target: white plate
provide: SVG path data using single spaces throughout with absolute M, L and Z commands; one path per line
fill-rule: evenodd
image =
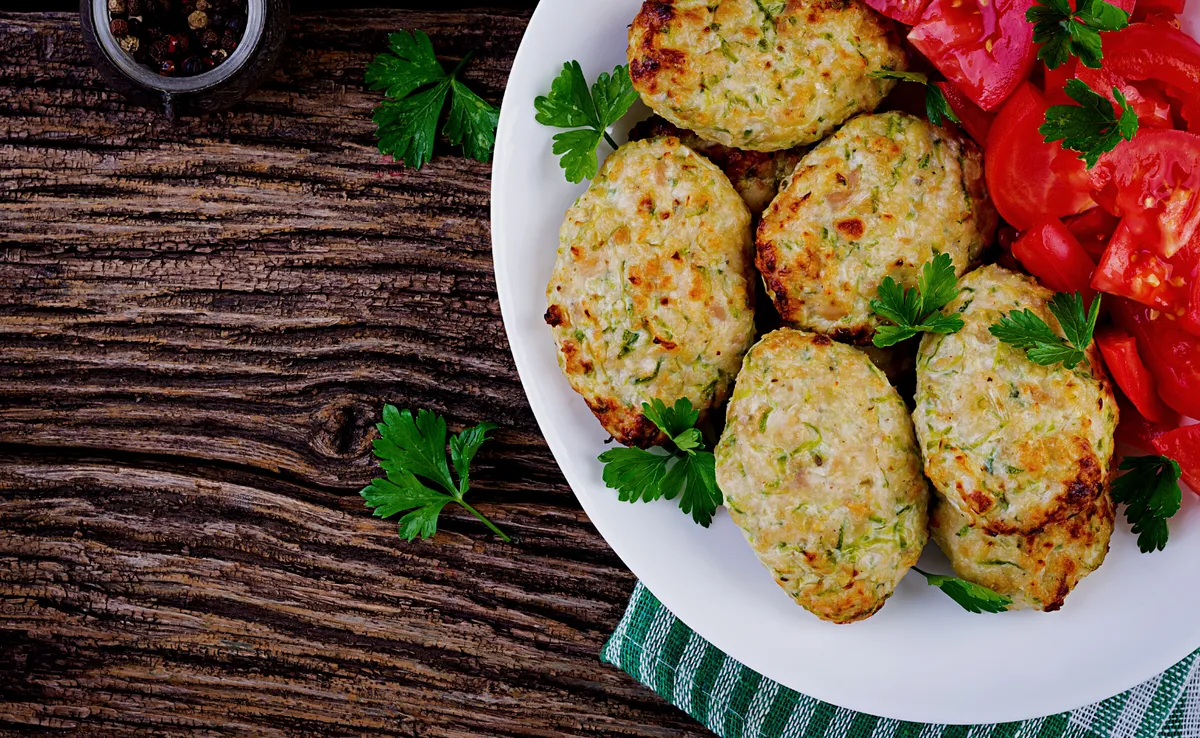
M 558 370 L 552 337 L 543 320 L 546 285 L 554 263 L 559 226 L 568 207 L 586 186 L 568 184 L 551 149 L 553 130 L 535 123 L 533 99 L 546 91 L 566 60 L 578 59 L 588 80 L 625 62 L 626 32 L 641 0 L 542 0 L 531 20 L 513 66 L 502 105 L 493 170 L 491 218 L 495 272 L 504 321 L 515 362 L 539 425 L 562 471 L 595 526 L 624 562 L 672 612 L 712 644 L 764 675 L 798 691 L 842 707 L 886 717 L 923 722 L 982 723 L 1025 719 L 1064 711 L 1112 696 L 1166 669 L 1200 645 L 1200 502 L 1187 493 L 1183 510 L 1171 521 L 1171 543 L 1164 552 L 1140 555 L 1127 526 L 1120 522 L 1105 565 L 1082 582 L 1059 613 L 1014 612 L 997 615 L 970 615 L 914 574 L 906 578 L 880 613 L 859 624 L 837 626 L 820 621 L 793 603 L 759 563 L 724 510 L 709 529 L 698 527 L 671 502 L 624 504 L 603 484 L 597 455 L 605 449 L 606 434 Z M 933 570 L 950 571 L 932 543 L 924 560 Z M 621 142 L 629 124 L 647 114 L 639 105 L 614 132 Z M 1195 34 L 1200 0 L 1192 0 L 1189 32 Z

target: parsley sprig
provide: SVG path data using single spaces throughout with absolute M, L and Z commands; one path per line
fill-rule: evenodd
M 490 161 L 500 112 L 468 88 L 457 77 L 473 54 L 468 52 L 450 74 L 446 74 L 434 52 L 429 36 L 418 30 L 410 34 L 404 31 L 389 35 L 390 53 L 379 54 L 366 68 L 365 80 L 373 90 L 385 90 L 385 98 L 376 109 L 373 119 L 377 125 L 378 151 L 419 169 L 432 158 L 437 125 L 448 94 L 450 98 L 449 112 L 441 131 L 453 145 L 462 146 L 466 155 L 479 161 Z
M 966 610 L 973 613 L 997 613 L 1006 611 L 1013 603 L 1012 599 L 984 586 L 958 578 L 928 573 L 916 567 L 912 568 L 925 577 L 929 585 L 937 587 Z
M 399 521 L 399 534 L 403 539 L 428 538 L 436 533 L 438 516 L 447 504 L 454 502 L 462 506 L 506 542 L 512 539 L 463 499 L 469 488 L 469 467 L 475 455 L 496 425 L 484 422 L 449 437 L 449 454 L 458 482 L 454 482 L 447 460 L 447 427 L 444 418 L 427 410 L 419 410 L 415 418 L 410 410 L 400 411 L 390 404 L 383 407 L 383 421 L 376 426 L 381 436 L 373 442 L 373 450 L 387 478 L 375 478 L 360 493 L 376 517 L 385 518 L 410 509 Z
M 602 138 L 615 150 L 618 145 L 605 130 L 621 118 L 637 98 L 637 91 L 633 88 L 627 65 L 617 66 L 611 74 L 601 73 L 590 90 L 578 61 L 564 63 L 563 70 L 553 82 L 549 94 L 535 98 L 536 120 L 543 125 L 572 129 L 554 135 L 553 153 L 561 156 L 560 163 L 569 181 L 575 183 L 594 177 L 598 170 L 597 149 Z
M 1034 42 L 1041 45 L 1037 56 L 1052 70 L 1067 62 L 1070 55 L 1078 57 L 1083 64 L 1092 68 L 1101 68 L 1102 44 L 1100 33 L 1119 30 L 1129 25 L 1129 13 L 1103 0 L 1077 0 L 1076 9 L 1072 12 L 1070 0 L 1035 0 L 1035 4 L 1027 10 L 1026 17 L 1029 22 L 1034 23 Z
M 694 427 L 700 416 L 687 398 L 681 398 L 670 408 L 658 399 L 642 405 L 643 414 L 671 439 L 664 446 L 654 450 L 634 448 L 615 448 L 604 452 L 597 458 L 605 464 L 602 477 L 608 487 L 618 490 L 620 500 L 631 502 L 678 498 L 683 513 L 690 513 L 696 523 L 707 528 L 723 498 L 715 478 L 715 455 L 705 447 L 700 431 Z
M 1059 337 L 1045 321 L 1028 309 L 1012 311 L 988 329 L 991 334 L 1002 341 L 1018 348 L 1026 350 L 1027 357 L 1036 364 L 1047 366 L 1060 362 L 1070 370 L 1086 359 L 1086 351 L 1090 343 L 1099 312 L 1100 296 L 1095 297 L 1089 311 L 1085 310 L 1083 298 L 1079 292 L 1072 294 L 1059 292 L 1055 294 L 1049 305 L 1049 310 L 1058 320 L 1066 338 Z
M 1112 103 L 1079 79 L 1070 79 L 1063 90 L 1079 105 L 1056 105 L 1048 108 L 1045 115 L 1045 123 L 1038 128 L 1047 143 L 1061 140 L 1063 147 L 1077 152 L 1089 169 L 1094 167 L 1102 154 L 1115 148 L 1121 140 L 1132 140 L 1139 128 L 1138 116 L 1118 87 L 1111 88 L 1117 104 L 1115 109 Z
M 941 88 L 936 84 L 929 81 L 927 75 L 917 72 L 905 72 L 889 70 L 876 70 L 868 73 L 869 77 L 885 79 L 893 79 L 921 84 L 926 87 L 926 97 L 925 101 L 927 117 L 932 124 L 938 126 L 943 125 L 943 119 L 947 119 L 961 125 L 961 121 L 949 105 Z
M 1182 473 L 1177 462 L 1165 456 L 1124 457 L 1118 468 L 1127 472 L 1112 482 L 1111 489 L 1113 500 L 1126 505 L 1125 514 L 1132 527 L 1133 532 L 1138 535 L 1138 545 L 1141 552 L 1146 553 L 1164 549 L 1169 537 L 1168 519 L 1181 509 L 1182 496 L 1178 481 Z
M 916 288 L 905 289 L 889 276 L 884 278 L 877 290 L 879 299 L 871 301 L 870 306 L 873 312 L 891 321 L 896 325 L 879 325 L 872 342 L 878 347 L 887 347 L 917 335 L 922 332 L 955 333 L 965 325 L 959 314 L 945 315 L 938 311 L 958 295 L 957 280 L 951 256 L 943 253 L 923 265 Z

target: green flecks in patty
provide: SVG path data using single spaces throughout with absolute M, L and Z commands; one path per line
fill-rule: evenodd
M 956 537 L 962 537 L 966 535 L 970 532 L 970 524 L 965 524 L 955 533 Z
M 981 560 L 979 565 L 990 566 L 1009 566 L 1014 567 L 1024 572 L 1024 568 L 1013 562 L 995 559 Z
M 731 62 L 737 63 L 739 60 L 729 43 L 724 38 L 720 38 L 720 50 L 723 56 Z
M 634 346 L 642 335 L 638 332 L 626 330 L 623 333 L 621 347 L 618 354 L 618 358 L 624 358 L 632 351 Z
M 663 360 L 659 359 L 652 374 L 644 377 L 636 377 L 632 380 L 633 384 L 642 384 L 653 380 L 658 377 L 662 366 Z
M 921 169 L 926 169 L 930 162 L 932 154 L 927 152 L 922 157 L 919 161 L 918 166 Z
M 758 424 L 758 428 L 760 432 L 765 432 L 768 419 L 774 408 L 768 407 L 763 413 L 760 418 Z

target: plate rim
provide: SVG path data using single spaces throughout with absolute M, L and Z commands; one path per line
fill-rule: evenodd
M 609 520 L 607 515 L 588 494 L 579 493 L 584 485 L 580 472 L 564 459 L 565 443 L 554 424 L 542 394 L 533 381 L 534 367 L 512 317 L 516 312 L 514 292 L 503 268 L 509 254 L 503 205 L 508 199 L 507 189 L 497 186 L 503 178 L 512 148 L 505 145 L 511 137 L 513 122 L 521 103 L 516 102 L 513 81 L 536 53 L 529 41 L 551 15 L 576 0 L 541 0 L 532 14 L 513 61 L 502 98 L 490 184 L 489 226 L 491 230 L 493 269 L 504 330 L 518 375 L 539 429 L 557 465 L 595 529 L 621 561 L 673 615 L 711 645 L 756 672 L 802 694 L 837 707 L 889 719 L 935 724 L 960 725 L 988 724 L 1036 719 L 1077 709 L 1123 693 L 1164 672 L 1200 647 L 1200 625 L 1194 634 L 1195 646 L 1181 647 L 1179 655 L 1171 656 L 1165 648 L 1159 658 L 1141 662 L 1141 669 L 1114 668 L 1124 676 L 1106 679 L 1106 688 L 1086 690 L 1074 689 L 1072 699 L 1059 701 L 1054 709 L 1015 709 L 987 711 L 981 718 L 965 716 L 965 712 L 979 713 L 977 704 L 966 711 L 948 706 L 940 715 L 902 705 L 897 709 L 882 709 L 868 697 L 857 699 L 855 690 L 826 689 L 817 679 L 798 687 L 754 664 L 759 660 L 738 643 L 713 630 L 714 625 L 705 618 L 694 618 L 673 578 L 660 569 L 645 566 L 643 561 L 630 562 L 621 551 L 632 545 L 624 531 Z M 592 0 L 606 5 L 608 0 Z

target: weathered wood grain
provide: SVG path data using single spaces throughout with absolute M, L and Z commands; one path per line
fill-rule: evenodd
M 443 155 L 418 173 L 378 157 L 369 116 L 377 95 L 363 90 L 362 69 L 393 29 L 420 27 L 447 58 L 478 50 L 465 76 L 487 99 L 498 101 L 529 10 L 437 12 L 361 11 L 298 15 L 280 68 L 258 93 L 232 112 L 170 126 L 108 93 L 88 67 L 73 16 L 0 14 L 0 731 L 34 727 L 81 735 L 110 732 L 429 735 L 691 735 L 700 728 L 624 675 L 598 663 L 597 651 L 619 616 L 634 581 L 580 512 L 538 433 L 507 351 L 492 278 L 487 220 L 489 166 Z M 473 496 L 482 510 L 522 542 L 503 545 L 468 515 L 449 510 L 433 543 L 402 543 L 392 523 L 371 518 L 355 492 L 371 477 L 370 430 L 383 401 L 442 411 L 454 427 L 487 419 L 505 426 L 478 459 Z

